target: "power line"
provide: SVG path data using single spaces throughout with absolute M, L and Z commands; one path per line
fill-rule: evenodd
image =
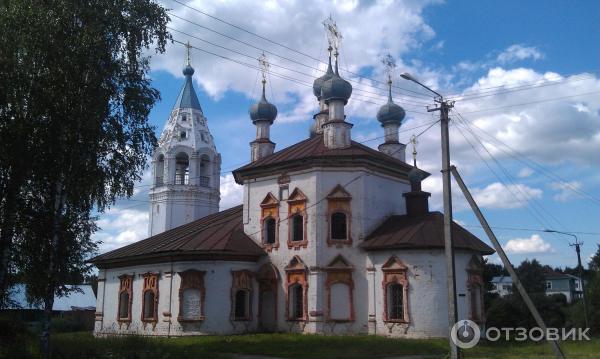
M 487 161 L 480 153 L 473 144 L 462 131 L 458 122 L 454 122 L 459 126 L 456 127 L 461 135 L 466 140 L 473 150 L 482 161 L 489 170 L 512 196 L 518 199 L 519 197 L 513 191 L 511 187 L 507 185 L 504 181 L 488 163 Z M 525 207 L 536 221 L 540 223 L 542 227 L 550 227 L 542 215 L 540 215 L 537 211 L 533 209 L 528 206 L 527 198 L 525 198 Z
M 317 67 L 311 66 L 290 58 L 277 54 L 273 52 L 253 45 L 245 41 L 240 40 L 228 35 L 222 33 L 205 26 L 179 16 L 175 14 L 171 14 L 172 16 L 212 32 L 260 51 L 284 60 L 291 62 L 322 73 L 325 73 L 326 71 Z M 224 49 L 234 52 L 243 56 L 255 59 L 254 57 L 226 47 L 185 32 L 168 26 L 166 27 L 171 30 L 199 40 Z M 393 92 L 405 102 L 420 105 L 425 105 L 428 103 L 414 100 L 408 100 L 399 96 L 406 96 L 415 97 L 410 95 Z M 359 85 L 373 88 L 382 91 L 387 89 L 362 82 L 350 78 L 349 81 Z M 274 66 L 281 67 L 294 72 L 309 76 L 313 79 L 317 77 L 316 76 L 278 65 L 273 64 Z M 357 90 L 371 93 L 382 96 L 378 93 L 375 93 L 364 89 L 356 88 Z
M 534 198 L 526 193 L 524 189 L 520 186 L 512 176 L 508 170 L 503 166 L 487 148 L 483 142 L 479 138 L 461 118 L 459 114 L 458 121 L 459 119 L 459 125 L 462 124 L 467 130 L 475 139 L 486 152 L 491 159 L 492 159 L 505 175 L 516 190 L 521 193 L 525 201 L 525 204 L 528 205 L 531 203 L 531 208 L 542 218 L 544 218 L 543 211 L 550 218 L 564 228 L 564 225 L 554 216 L 542 205 Z M 508 190 L 512 193 L 512 192 L 508 186 L 506 186 Z M 544 223 L 548 228 L 549 223 Z
M 267 38 L 263 36 L 227 21 L 188 5 L 178 0 L 170 0 L 187 8 L 220 22 L 230 26 L 266 41 L 291 51 L 309 58 L 322 64 L 326 64 L 325 62 L 313 56 L 301 51 L 292 48 L 284 44 Z M 423 93 L 400 87 L 401 86 L 393 85 L 393 87 L 407 92 L 414 93 L 415 95 L 406 94 L 405 96 L 408 96 L 422 98 L 429 98 L 429 96 Z M 364 76 L 358 73 L 353 72 L 345 68 L 340 69 L 350 74 L 363 79 L 367 79 L 374 82 L 386 85 L 385 81 L 382 81 Z M 186 20 L 178 16 L 169 12 L 174 16 L 181 19 Z M 199 25 L 205 28 L 205 26 Z M 192 21 L 187 20 L 188 22 Z
M 190 6 L 177 0 L 171 0 L 185 7 L 218 21 L 286 49 L 302 55 L 316 61 L 321 64 L 325 64 L 323 61 L 304 52 L 292 48 L 279 42 L 274 41 L 256 33 L 207 13 L 199 9 Z M 247 42 L 217 31 L 211 28 L 189 20 L 170 12 L 172 16 L 200 27 L 235 41 L 286 60 L 321 72 L 325 72 L 323 69 L 317 68 L 287 57 L 282 56 L 266 49 L 258 47 Z M 531 86 L 533 88 L 560 84 L 566 82 L 584 80 L 582 79 L 571 79 L 547 80 L 548 83 L 537 81 L 533 83 L 518 85 L 513 87 L 499 86 L 478 89 L 483 90 L 489 89 L 500 88 L 508 89 L 506 91 L 497 92 L 499 94 L 514 91 L 521 91 Z M 343 68 L 344 71 L 357 77 L 385 85 L 383 81 L 367 77 Z M 418 94 L 421 98 L 430 96 L 422 93 L 394 85 L 393 87 L 401 90 Z M 474 95 L 473 99 L 488 96 L 494 95 L 490 94 L 485 95 L 480 92 L 473 92 Z M 451 97 L 459 97 L 463 100 L 472 97 L 464 93 L 450 96 Z M 356 83 L 381 90 L 383 88 L 351 80 Z M 418 97 L 409 94 L 397 94 L 401 96 L 405 96 Z M 581 75 L 590 77 L 592 75 Z
M 215 43 L 177 29 L 167 26 L 167 28 L 171 30 L 186 36 L 193 38 L 211 45 L 234 53 L 256 61 L 256 58 L 252 56 L 247 54 Z M 376 97 L 365 95 L 360 94 L 361 97 L 377 100 L 388 100 L 385 96 L 380 93 L 370 91 L 355 87 L 353 90 L 376 95 Z M 315 76 L 311 74 L 304 72 L 271 62 L 270 65 L 276 67 L 299 74 L 308 77 L 312 80 L 314 80 Z M 424 103 L 419 103 L 412 101 L 402 99 L 402 102 L 408 102 L 407 106 L 412 106 L 421 108 Z M 353 80 L 349 80 L 356 83 L 361 84 L 361 83 Z
M 593 91 L 591 92 L 578 94 L 547 99 L 544 99 L 536 101 L 532 101 L 523 103 L 515 104 L 504 106 L 478 110 L 466 112 L 464 112 L 465 114 L 480 113 L 480 112 L 493 111 L 508 108 L 528 105 L 540 103 L 555 101 L 563 99 L 589 95 L 596 94 L 600 93 L 600 91 Z
M 227 60 L 252 69 L 259 70 L 258 66 L 248 63 L 213 52 L 196 46 L 190 45 L 190 48 Z M 269 74 L 276 77 L 280 78 L 308 87 L 312 88 L 312 84 L 304 82 L 303 81 L 287 75 L 271 71 L 270 70 Z M 358 94 L 363 97 L 359 97 L 353 96 L 354 100 L 372 104 L 377 105 L 382 105 L 385 103 L 379 102 L 373 102 L 368 99 L 364 99 L 366 95 Z M 417 113 L 427 115 L 430 113 L 406 109 L 406 112 L 413 113 Z M 177 43 L 182 44 L 187 46 L 187 43 L 185 43 L 176 39 L 171 40 Z
M 579 189 L 573 186 L 563 178 L 554 172 L 545 168 L 544 166 L 533 160 L 521 152 L 517 150 L 500 140 L 471 121 L 465 118 L 455 108 L 455 111 L 465 122 L 470 124 L 474 128 L 478 130 L 497 145 L 489 143 L 510 157 L 520 162 L 526 166 L 554 181 L 556 181 L 572 191 L 593 201 L 600 205 L 600 199 L 585 191 Z
M 490 228 L 501 230 L 515 231 L 538 232 L 545 232 L 545 229 L 526 228 L 494 226 Z M 600 235 L 600 232 L 588 232 L 574 231 L 569 230 L 564 232 L 582 235 Z M 482 228 L 484 228 L 478 225 L 461 224 L 459 224 L 464 227 Z
M 461 93 L 456 93 L 448 96 L 448 98 L 456 99 L 463 96 L 467 97 L 476 96 L 483 94 L 494 92 L 498 89 L 500 94 L 500 91 L 507 90 L 518 89 L 528 87 L 534 87 L 542 85 L 546 86 L 547 85 L 556 85 L 563 84 L 568 82 L 584 80 L 594 78 L 593 71 L 588 71 L 592 73 L 577 74 L 554 80 L 550 79 L 539 81 L 541 80 L 536 81 L 523 83 L 518 85 L 511 86 L 503 85 L 487 87 L 482 87 L 475 90 L 465 92 Z

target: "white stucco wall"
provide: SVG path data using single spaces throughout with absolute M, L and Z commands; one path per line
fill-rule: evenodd
M 197 262 L 177 262 L 173 263 L 172 271 L 176 274 L 171 278 L 171 264 L 167 263 L 162 264 L 142 265 L 134 267 L 100 270 L 100 279 L 98 288 L 95 330 L 96 335 L 109 334 L 177 335 L 230 334 L 256 330 L 257 296 L 257 283 L 253 282 L 253 292 L 251 301 L 252 309 L 252 320 L 248 322 L 235 322 L 230 320 L 231 308 L 231 297 L 232 271 L 243 270 L 256 271 L 256 262 L 199 261 Z M 179 291 L 181 279 L 177 272 L 193 269 L 206 272 L 204 276 L 205 294 L 204 314 L 205 318 L 202 322 L 181 324 L 176 320 L 179 313 Z M 155 327 L 150 324 L 145 325 L 141 320 L 143 280 L 142 275 L 147 272 L 159 273 L 159 283 L 158 320 Z M 132 319 L 129 325 L 120 325 L 117 321 L 119 277 L 124 274 L 134 275 L 133 287 Z M 171 312 L 170 317 L 164 314 Z M 101 313 L 101 321 L 97 316 Z

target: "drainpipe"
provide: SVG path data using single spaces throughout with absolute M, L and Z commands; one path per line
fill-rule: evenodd
M 172 295 L 173 275 L 174 275 L 173 270 L 173 262 L 172 258 L 171 258 L 170 281 L 169 300 L 169 314 L 170 314 L 168 326 L 168 331 L 167 336 L 170 337 L 171 325 L 173 316 L 172 309 Z
M 106 287 L 107 273 L 107 269 L 104 269 L 104 279 L 103 283 L 102 300 L 102 313 L 101 326 L 101 330 L 103 330 L 103 326 L 105 311 L 105 297 Z

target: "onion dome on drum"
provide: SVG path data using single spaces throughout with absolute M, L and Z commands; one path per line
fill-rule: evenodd
M 394 103 L 392 99 L 391 90 L 391 81 L 389 84 L 390 88 L 389 89 L 388 102 L 382 106 L 379 110 L 377 114 L 377 118 L 380 123 L 384 126 L 387 124 L 395 124 L 400 125 L 404 118 L 406 114 L 404 109 L 400 106 Z
M 253 122 L 260 121 L 268 121 L 272 124 L 276 117 L 278 112 L 276 106 L 270 103 L 266 100 L 265 93 L 265 87 L 263 82 L 262 96 L 261 100 L 250 107 L 249 114 Z
M 328 67 L 326 73 L 322 76 L 314 80 L 313 85 L 313 93 L 317 99 L 321 100 L 321 92 L 324 82 L 332 78 L 334 75 L 331 62 L 331 53 L 329 56 Z

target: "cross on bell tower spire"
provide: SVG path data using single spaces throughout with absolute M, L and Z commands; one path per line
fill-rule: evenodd
M 191 66 L 190 54 L 190 50 L 192 46 L 191 46 L 189 41 L 185 44 L 186 50 L 186 66 Z

